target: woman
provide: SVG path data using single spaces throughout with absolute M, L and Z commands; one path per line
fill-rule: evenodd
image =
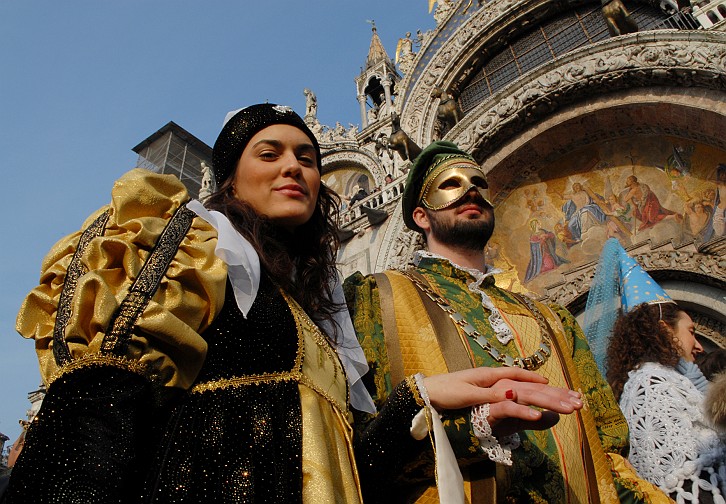
M 607 377 L 629 424 L 631 436 L 630 460 L 641 476 L 659 486 L 678 502 L 724 503 L 726 492 L 726 447 L 704 418 L 703 409 L 707 381 L 694 363 L 696 355 L 704 351 L 695 336 L 694 323 L 688 315 L 673 302 L 650 303 L 637 305 L 616 321 L 607 352 Z
M 179 180 L 137 169 L 122 177 L 114 187 L 111 205 L 90 218 L 84 230 L 59 242 L 44 261 L 41 285 L 28 296 L 18 317 L 18 332 L 35 340 L 48 395 L 28 434 L 26 447 L 12 476 L 6 502 L 360 502 L 362 492 L 354 459 L 349 405 L 373 413 L 372 401 L 359 379 L 368 369 L 348 316 L 334 263 L 337 247 L 334 221 L 337 199 L 320 181 L 321 154 L 317 141 L 302 119 L 288 107 L 261 103 L 230 114 L 213 148 L 213 168 L 218 189 L 203 205 L 189 199 Z M 356 453 L 386 478 L 393 479 L 400 465 L 422 449 L 408 432 L 429 388 L 431 405 L 447 409 L 511 399 L 493 407 L 489 419 L 496 429 L 500 419 L 540 420 L 527 403 L 567 414 L 582 404 L 567 391 L 545 386 L 545 380 L 521 370 L 488 371 L 406 380 L 356 444 Z M 381 482 L 370 479 L 363 484 L 373 488 Z

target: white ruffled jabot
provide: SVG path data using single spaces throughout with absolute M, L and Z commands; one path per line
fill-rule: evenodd
M 192 200 L 186 206 L 215 228 L 218 234 L 218 242 L 214 253 L 227 264 L 229 277 L 237 305 L 242 313 L 246 317 L 258 293 L 261 273 L 259 257 L 249 241 L 236 230 L 226 216 L 219 212 L 207 210 L 198 200 Z M 349 384 L 351 406 L 366 413 L 375 413 L 376 409 L 372 399 L 360 378 L 369 370 L 363 350 L 357 340 L 346 304 L 339 274 L 335 279 L 331 279 L 335 284 L 333 291 L 333 301 L 342 308 L 333 315 L 333 322 L 338 326 L 340 337 L 337 342 L 329 339 L 336 351 L 345 370 Z M 330 321 L 316 321 L 314 315 L 309 314 L 325 334 L 329 335 L 333 333 Z

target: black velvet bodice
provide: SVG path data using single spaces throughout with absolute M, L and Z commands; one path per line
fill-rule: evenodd
M 302 487 L 301 452 L 301 411 L 297 382 L 281 380 L 263 380 L 259 383 L 238 385 L 233 379 L 289 371 L 293 368 L 298 350 L 298 341 L 296 325 L 286 301 L 278 289 L 263 275 L 260 290 L 246 319 L 239 310 L 229 283 L 222 312 L 203 335 L 209 346 L 206 361 L 192 390 L 173 411 L 165 431 L 162 444 L 149 474 L 156 476 L 148 481 L 144 494 L 151 503 L 198 502 L 300 502 Z

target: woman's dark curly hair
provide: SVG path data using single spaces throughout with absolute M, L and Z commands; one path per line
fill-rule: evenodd
M 628 372 L 645 362 L 655 362 L 672 367 L 676 365 L 680 357 L 679 343 L 674 334 L 678 320 L 684 311 L 674 303 L 649 304 L 643 303 L 626 314 L 619 317 L 615 323 L 606 355 L 607 377 L 617 400 L 621 396 L 624 385 L 628 379 Z
M 262 267 L 276 285 L 297 301 L 306 312 L 317 320 L 333 321 L 332 315 L 341 308 L 333 302 L 331 278 L 335 278 L 337 274 L 335 261 L 340 243 L 336 231 L 335 217 L 339 211 L 340 201 L 337 194 L 321 183 L 315 209 L 310 219 L 292 232 L 277 226 L 264 215 L 260 215 L 247 204 L 239 200 L 234 193 L 234 177 L 230 176 L 222 184 L 205 202 L 206 207 L 224 214 L 234 226 L 252 245 L 258 253 Z M 335 334 L 329 336 L 335 340 Z

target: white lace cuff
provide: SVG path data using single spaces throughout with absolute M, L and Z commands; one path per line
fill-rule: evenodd
M 489 415 L 490 408 L 488 403 L 484 403 L 471 408 L 471 422 L 474 433 L 480 442 L 480 446 L 483 452 L 487 454 L 490 460 L 499 463 L 509 466 L 512 466 L 511 450 L 520 446 L 520 439 L 517 433 L 507 436 L 503 436 L 500 443 L 493 434 L 487 419 Z

